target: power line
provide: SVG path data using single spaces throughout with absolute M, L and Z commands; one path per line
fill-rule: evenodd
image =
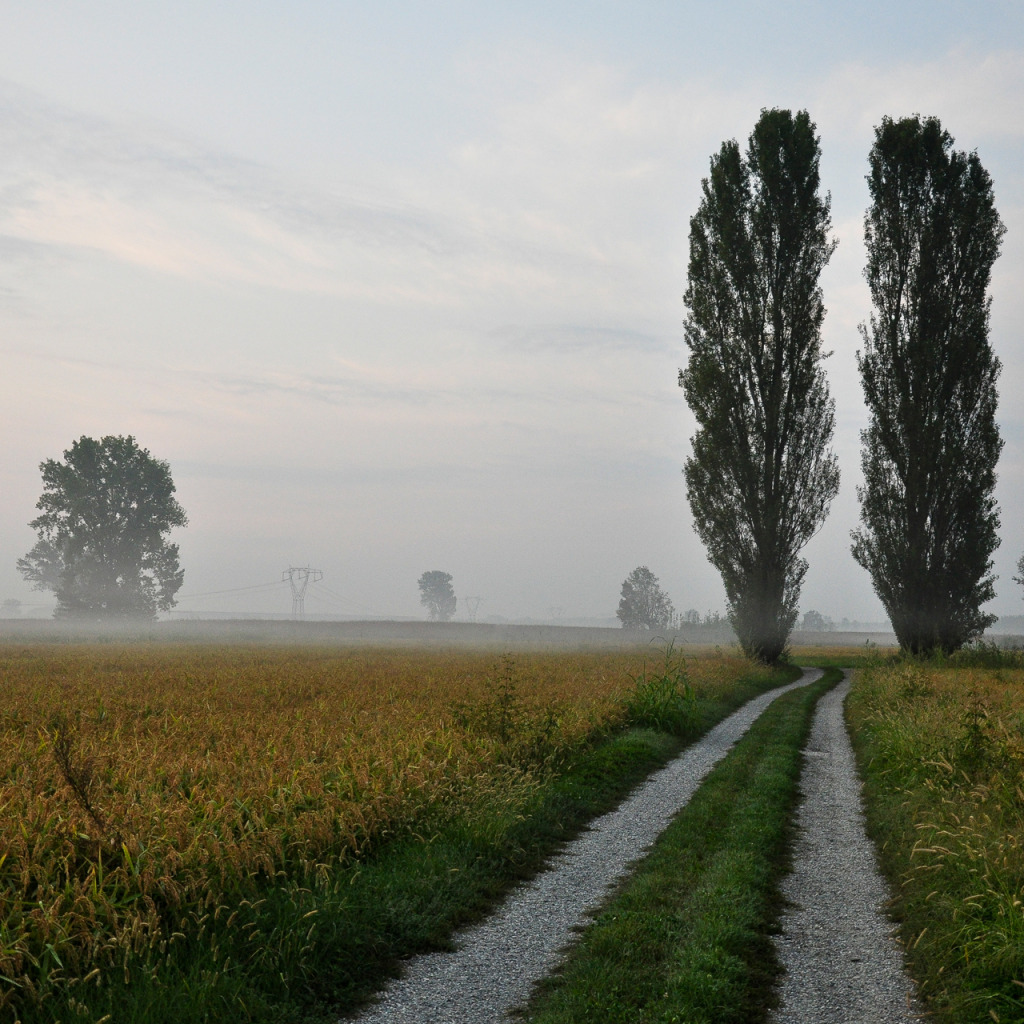
M 216 591 L 191 594 L 179 595 L 177 599 L 193 599 L 203 597 L 250 591 L 262 590 L 270 588 L 280 588 L 285 581 L 283 579 L 279 581 L 251 586 L 225 589 Z
M 309 592 L 309 596 L 314 597 L 329 604 L 333 604 L 361 614 L 376 616 L 381 614 L 365 604 L 354 600 L 341 594 L 324 584 L 317 581 L 310 581 L 315 584 Z
M 317 582 L 323 578 L 323 572 L 317 569 L 306 567 L 290 567 L 282 573 L 282 582 L 288 581 L 292 595 L 292 619 L 300 619 L 304 617 L 304 596 L 309 582 Z

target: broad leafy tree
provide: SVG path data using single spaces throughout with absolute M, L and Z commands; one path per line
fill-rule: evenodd
M 640 566 L 633 570 L 623 581 L 617 615 L 624 628 L 639 629 L 665 629 L 670 625 L 674 612 L 672 602 L 661 588 L 658 579 L 648 567 Z
M 804 614 L 800 627 L 804 631 L 815 632 L 830 631 L 834 629 L 834 624 L 832 619 L 813 609 L 811 609 Z
M 866 271 L 874 308 L 868 325 L 861 327 L 864 348 L 857 358 L 870 419 L 862 438 L 861 528 L 854 532 L 853 556 L 869 572 L 902 647 L 913 653 L 950 652 L 981 634 L 994 619 L 979 607 L 994 596 L 991 555 L 997 546 L 999 518 L 994 493 L 996 464 L 1002 445 L 995 419 L 1000 364 L 988 341 L 991 300 L 986 293 L 1004 229 L 994 205 L 992 182 L 976 155 L 957 151 L 937 119 L 914 116 L 897 121 L 886 118 L 876 130 L 868 178 L 871 201 L 865 220 Z
M 834 408 L 822 366 L 821 328 L 825 312 L 818 278 L 836 248 L 831 236 L 830 199 L 819 191 L 819 142 L 807 112 L 763 110 L 744 158 L 736 141 L 726 141 L 712 161 L 698 211 L 691 221 L 685 334 L 691 357 L 679 380 L 699 426 L 684 473 L 696 528 L 724 582 L 732 625 L 747 655 L 771 664 L 782 658 L 798 613 L 798 599 L 807 564 L 798 553 L 821 526 L 840 483 L 837 462 L 829 447 L 834 429 Z
M 63 453 L 64 461 L 48 460 L 40 464 L 44 490 L 36 506 L 42 513 L 29 524 L 38 532 L 38 542 L 17 564 L 19 572 L 39 590 L 49 590 L 57 597 L 57 617 L 107 618 L 111 617 L 154 618 L 157 611 L 171 608 L 183 581 L 178 546 L 167 541 L 169 530 L 186 525 L 186 515 L 177 500 L 169 466 L 139 447 L 134 437 L 106 436 L 99 440 L 83 436 Z
M 452 584 L 452 575 L 439 570 L 424 572 L 417 582 L 420 592 L 420 603 L 427 608 L 430 620 L 448 622 L 455 613 L 457 601 Z

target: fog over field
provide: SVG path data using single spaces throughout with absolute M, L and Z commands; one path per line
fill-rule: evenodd
M 710 157 L 728 137 L 745 143 L 762 107 L 806 108 L 817 125 L 838 248 L 822 280 L 841 487 L 826 525 L 810 544 L 801 608 L 868 623 L 884 620 L 883 608 L 849 553 L 849 532 L 858 522 L 859 432 L 867 423 L 854 358 L 871 302 L 862 276 L 866 157 L 882 116 L 932 115 L 989 170 L 1007 233 L 993 274 L 991 343 L 1003 364 L 999 421 L 1004 441 L 997 494 L 1003 512 L 994 613 L 1024 614 L 1023 590 L 1010 579 L 1024 546 L 1024 104 L 1024 7 L 1013 0 L 841 4 L 585 3 L 107 3 L 5 4 L 0 46 L 0 596 L 45 615 L 48 601 L 23 583 L 14 562 L 31 548 L 41 460 L 58 457 L 80 435 L 130 434 L 170 467 L 190 525 L 174 532 L 186 577 L 177 604 L 184 613 L 290 613 L 284 568 L 312 565 L 325 575 L 306 597 L 306 615 L 423 617 L 416 580 L 427 569 L 452 573 L 460 619 L 475 596 L 478 617 L 572 621 L 613 619 L 623 578 L 641 563 L 653 569 L 678 609 L 724 609 L 724 590 L 693 531 L 681 472 L 695 424 L 675 380 L 687 357 L 682 333 L 689 227 Z

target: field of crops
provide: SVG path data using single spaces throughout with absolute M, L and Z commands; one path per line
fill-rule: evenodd
M 183 949 L 203 946 L 210 971 L 231 972 L 217 946 L 225 926 L 254 929 L 245 953 L 249 971 L 264 957 L 268 972 L 317 943 L 316 899 L 299 930 L 271 937 L 255 927 L 255 908 L 273 892 L 314 894 L 397 838 L 424 835 L 456 817 L 505 807 L 511 817 L 558 764 L 628 720 L 627 693 L 642 664 L 636 653 L 457 653 L 349 648 L 141 646 L 9 645 L 0 649 L 4 695 L 0 717 L 0 956 L 1 1012 L 36 1020 L 90 1020 L 88 991 L 143 974 L 155 980 Z M 689 681 L 699 693 L 725 691 L 751 670 L 741 659 L 719 657 L 688 661 Z
M 848 716 L 860 759 L 866 771 L 869 818 L 897 896 L 896 907 L 913 972 L 938 1019 L 959 1023 L 1024 1020 L 1024 672 L 1018 656 L 989 654 L 996 667 L 973 667 L 969 664 L 884 663 L 861 671 L 848 703 Z

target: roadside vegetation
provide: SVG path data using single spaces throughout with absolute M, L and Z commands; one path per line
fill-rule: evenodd
M 411 952 L 444 946 L 451 929 L 481 914 L 512 882 L 536 870 L 552 850 L 695 736 L 753 695 L 793 677 L 793 671 L 757 669 L 738 657 L 710 656 L 681 662 L 670 652 L 641 659 L 634 653 L 517 653 L 514 658 L 474 652 L 173 646 L 12 645 L 0 651 L 5 698 L 0 720 L 0 952 L 0 1017 L 24 1022 L 309 1020 L 359 1006 Z
M 819 682 L 777 698 L 706 780 L 620 890 L 595 917 L 559 973 L 543 983 L 524 1016 L 533 1024 L 668 1022 L 719 1024 L 765 1020 L 778 968 L 771 940 L 780 907 L 779 883 L 786 870 L 804 746 L 816 700 L 842 677 L 840 671 L 830 668 Z
M 937 1021 L 975 1024 L 1024 1020 L 1024 656 L 982 646 L 964 650 L 950 659 L 881 661 L 860 671 L 847 704 L 848 721 L 863 773 L 869 826 L 896 897 L 892 910 L 898 920 L 911 971 Z
M 894 647 L 881 647 L 872 643 L 864 643 L 857 645 L 838 645 L 826 647 L 794 645 L 791 651 L 792 662 L 802 665 L 826 668 L 832 667 L 848 669 L 857 669 L 861 667 L 877 665 L 882 658 L 895 656 L 899 649 Z

